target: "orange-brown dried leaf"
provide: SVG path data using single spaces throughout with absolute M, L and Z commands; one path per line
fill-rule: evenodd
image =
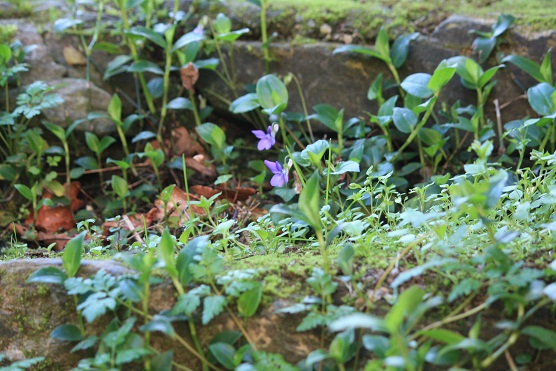
M 172 137 L 174 152 L 174 154 L 179 156 L 184 155 L 187 157 L 191 157 L 197 154 L 201 154 L 206 156 L 206 152 L 202 146 L 189 132 L 185 127 L 181 126 L 172 130 Z
M 216 177 L 216 170 L 214 166 L 203 159 L 201 159 L 202 155 L 198 155 L 190 158 L 186 158 L 186 166 L 190 169 L 194 170 L 201 174 L 206 178 L 211 179 Z
M 197 81 L 199 77 L 199 72 L 192 62 L 190 62 L 186 65 L 180 68 L 180 75 L 183 88 L 189 91 L 194 92 L 194 86 Z

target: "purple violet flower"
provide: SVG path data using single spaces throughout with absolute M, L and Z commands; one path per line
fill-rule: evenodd
M 252 133 L 259 139 L 260 139 L 258 144 L 257 146 L 258 150 L 267 150 L 271 148 L 276 142 L 275 135 L 275 131 L 272 126 L 268 126 L 267 133 L 261 130 L 253 130 Z
M 282 168 L 281 164 L 277 161 L 273 162 L 267 160 L 263 160 L 265 164 L 274 175 L 270 182 L 271 186 L 280 187 L 288 182 L 288 168 Z
M 204 35 L 204 27 L 200 24 L 196 26 L 192 32 L 195 34 L 202 36 Z

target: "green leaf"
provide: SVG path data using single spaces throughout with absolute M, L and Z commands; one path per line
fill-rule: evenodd
M 236 99 L 230 104 L 229 109 L 232 112 L 237 114 L 240 113 L 248 112 L 256 108 L 260 107 L 257 94 L 253 93 L 249 93 Z
M 66 140 L 66 132 L 63 127 L 59 126 L 56 124 L 48 122 L 43 122 L 43 125 L 50 131 L 59 139 L 63 142 L 67 141 Z
M 224 308 L 227 303 L 227 301 L 225 297 L 221 295 L 217 295 L 213 296 L 208 296 L 204 298 L 203 303 L 202 324 L 205 325 L 209 323 L 213 318 L 222 312 Z
M 529 336 L 536 341 L 532 342 L 532 345 L 537 349 L 551 349 L 556 350 L 556 332 L 539 326 L 528 326 L 523 328 L 521 333 Z
M 549 82 L 545 78 L 541 72 L 540 66 L 536 63 L 529 59 L 518 55 L 511 55 L 502 59 L 501 62 L 504 63 L 508 62 L 513 64 L 522 70 L 527 73 L 532 77 L 539 82 Z
M 209 243 L 208 236 L 200 236 L 193 239 L 186 244 L 184 248 L 182 248 L 178 256 L 176 266 L 178 273 L 180 282 L 185 285 L 191 282 L 193 275 L 190 270 L 190 264 L 195 263 L 195 257 L 199 252 L 208 247 Z
M 62 18 L 58 19 L 54 22 L 54 31 L 57 33 L 61 32 L 69 28 L 79 25 L 83 24 L 84 21 L 81 19 Z
M 312 108 L 318 113 L 307 116 L 307 119 L 315 119 L 319 121 L 326 126 L 335 132 L 340 133 L 342 129 L 343 111 L 342 109 L 340 112 L 330 105 L 328 104 L 318 104 Z
M 376 50 L 374 48 L 357 45 L 349 44 L 351 45 L 346 45 L 336 48 L 333 52 L 333 54 L 350 52 L 348 53 L 354 53 L 366 55 L 377 58 L 386 62 L 389 60 L 389 56 L 387 59 Z
M 453 331 L 441 328 L 429 329 L 431 330 L 420 331 L 419 334 L 434 340 L 451 345 L 458 343 L 466 338 L 462 335 Z
M 485 63 L 488 58 L 496 45 L 496 37 L 485 38 L 479 37 L 474 40 L 472 46 L 476 54 L 478 55 L 480 63 Z
M 384 359 L 390 346 L 390 341 L 387 337 L 376 335 L 364 335 L 362 338 L 362 343 L 365 349 L 375 353 L 380 359 Z
M 215 21 L 213 25 L 215 30 L 218 34 L 223 34 L 228 33 L 231 31 L 232 23 L 230 19 L 225 14 L 221 13 L 220 12 L 217 16 Z
M 355 249 L 351 243 L 346 243 L 340 251 L 337 258 L 337 263 L 343 274 L 350 277 L 353 273 L 353 267 L 355 255 Z
M 377 35 L 375 46 L 376 51 L 380 54 L 382 60 L 386 61 L 388 63 L 392 62 L 391 61 L 390 57 L 390 53 L 389 40 L 388 35 L 384 27 L 381 27 Z
M 320 217 L 320 208 L 319 204 L 320 198 L 320 188 L 318 178 L 318 174 L 316 170 L 306 183 L 299 197 L 299 209 L 304 215 L 309 225 L 318 231 L 322 230 L 322 223 Z
M 354 334 L 353 329 L 349 329 L 341 333 L 337 334 L 330 344 L 329 349 L 329 355 L 339 363 L 346 363 L 353 357 L 355 350 Z
M 98 340 L 97 336 L 88 336 L 82 340 L 71 349 L 70 353 L 73 353 L 77 351 L 84 350 L 88 349 L 92 347 L 96 344 Z
M 243 316 L 248 318 L 253 316 L 256 312 L 258 308 L 261 301 L 262 295 L 262 285 L 260 282 L 256 282 L 255 286 L 251 289 L 244 292 L 239 296 L 237 305 L 238 307 L 238 312 Z
M 399 68 L 405 63 L 409 50 L 409 46 L 410 42 L 416 39 L 419 35 L 419 33 L 408 34 L 402 35 L 397 38 L 393 44 L 390 52 L 390 56 L 393 64 L 395 68 Z
M 27 199 L 27 200 L 32 201 L 34 200 L 36 196 L 30 188 L 25 185 L 21 184 L 15 184 L 14 187 L 21 195 Z
M 178 278 L 178 271 L 176 267 L 176 260 L 174 256 L 175 250 L 174 245 L 174 241 L 171 236 L 167 228 L 165 228 L 159 243 L 157 252 L 159 257 L 163 260 L 165 264 L 165 268 L 169 275 L 173 278 Z
M 384 318 L 384 323 L 388 330 L 391 334 L 398 333 L 400 327 L 404 320 L 404 318 L 414 312 L 417 307 L 421 304 L 425 293 L 425 291 L 416 286 L 413 286 L 402 292 L 397 301 Z
M 331 174 L 336 175 L 340 175 L 349 172 L 360 172 L 360 168 L 359 163 L 356 162 L 351 160 L 347 160 L 349 161 L 343 161 L 338 164 L 339 166 L 336 170 L 330 173 Z
M 235 350 L 233 346 L 226 343 L 218 342 L 209 345 L 209 351 L 220 364 L 229 370 L 234 370 L 237 365 L 234 361 Z
M 122 103 L 118 95 L 119 94 L 114 94 L 108 106 L 107 110 L 109 115 L 112 120 L 117 122 L 121 121 L 122 107 Z
M 38 283 L 44 283 L 63 284 L 67 278 L 67 274 L 59 268 L 55 267 L 44 267 L 32 273 L 29 277 L 26 282 L 31 283 L 35 282 Z
M 499 65 L 491 68 L 487 70 L 481 75 L 479 79 L 478 86 L 482 88 L 483 87 L 488 83 L 489 83 L 496 73 L 500 68 L 504 67 L 504 65 Z
M 553 85 L 552 65 L 551 60 L 551 53 L 550 55 L 551 50 L 548 50 L 542 63 L 541 64 L 540 68 L 540 72 L 544 79 L 544 81 L 551 85 Z
M 158 354 L 158 355 L 151 359 L 150 364 L 152 370 L 163 371 L 172 371 L 173 354 L 173 350 L 170 350 L 163 353 Z
M 162 48 L 165 49 L 167 45 L 166 42 L 162 36 L 153 30 L 143 26 L 138 26 L 130 29 L 131 30 L 125 31 L 126 35 L 130 35 L 141 36 L 146 38 L 153 42 Z
M 164 71 L 154 63 L 146 60 L 140 60 L 131 64 L 128 68 L 128 72 L 136 73 L 140 73 L 147 72 L 155 74 L 162 75 L 164 74 Z
M 266 75 L 258 80 L 256 87 L 256 92 L 259 103 L 263 109 L 272 109 L 283 106 L 282 110 L 287 106 L 288 100 L 288 92 L 284 83 L 274 75 Z M 282 111 L 274 113 L 279 113 Z
M 175 51 L 187 46 L 192 43 L 198 42 L 204 39 L 204 36 L 196 33 L 194 32 L 189 32 L 180 37 L 175 43 L 172 49 L 172 52 L 176 52 Z
M 79 268 L 83 252 L 83 242 L 86 232 L 85 230 L 78 235 L 72 238 L 67 244 L 64 249 L 62 260 L 63 266 L 69 278 L 70 277 L 74 277 L 77 272 Z
M 497 37 L 501 35 L 508 30 L 508 28 L 512 25 L 516 18 L 511 15 L 505 14 L 501 14 L 498 18 L 496 23 L 492 26 L 492 35 L 493 37 Z
M 88 131 L 86 132 L 85 133 L 85 139 L 86 143 L 90 150 L 96 154 L 97 154 L 101 152 L 100 147 L 100 142 L 98 138 L 94 133 Z
M 333 332 L 343 331 L 347 329 L 354 328 L 368 329 L 368 330 L 381 332 L 385 331 L 385 325 L 383 319 L 379 317 L 373 316 L 368 314 L 358 313 L 354 313 L 340 318 L 331 322 L 328 326 L 329 330 Z
M 200 137 L 206 142 L 220 149 L 224 148 L 226 136 L 223 130 L 218 126 L 212 123 L 205 123 L 196 127 L 196 130 Z
M 160 332 L 171 338 L 175 338 L 175 331 L 171 323 L 169 318 L 162 315 L 155 315 L 151 321 L 140 327 L 140 330 L 144 332 Z
M 547 83 L 543 82 L 529 89 L 527 93 L 529 102 L 534 111 L 541 115 L 546 116 L 553 114 L 556 110 L 556 107 L 555 107 L 551 97 L 556 90 L 555 88 Z
M 112 187 L 117 196 L 122 199 L 125 197 L 128 192 L 128 185 L 127 181 L 123 178 L 117 175 L 113 175 L 111 181 Z
M 401 87 L 410 94 L 417 97 L 425 99 L 433 95 L 434 91 L 429 88 L 428 86 L 431 79 L 431 75 L 424 73 L 417 73 L 409 76 L 404 79 L 401 84 Z
M 450 65 L 444 60 L 439 64 L 433 73 L 431 77 L 427 86 L 431 90 L 436 93 L 440 91 L 442 87 L 444 87 L 452 78 L 456 71 L 455 66 Z
M 50 337 L 56 339 L 66 341 L 79 341 L 83 339 L 80 329 L 76 325 L 68 324 L 64 324 L 58 326 L 54 329 L 50 335 Z
M 417 117 L 412 110 L 405 108 L 395 107 L 393 111 L 393 118 L 394 124 L 398 130 L 404 133 L 408 134 L 412 132 L 414 128 L 418 121 Z

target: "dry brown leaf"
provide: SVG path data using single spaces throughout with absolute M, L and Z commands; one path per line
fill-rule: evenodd
M 180 70 L 180 75 L 183 88 L 191 92 L 195 92 L 194 86 L 197 81 L 199 76 L 199 72 L 192 62 L 190 62 L 184 66 Z
M 63 55 L 66 62 L 67 63 L 72 66 L 81 66 L 86 65 L 87 60 L 85 56 L 73 46 L 71 45 L 66 45 L 63 49 Z
M 191 157 L 197 154 L 201 154 L 206 155 L 205 151 L 201 144 L 192 137 L 189 132 L 185 127 L 180 126 L 172 130 L 172 137 L 174 148 L 174 154 L 179 156 L 184 155 L 187 157 Z
M 186 158 L 186 166 L 190 169 L 194 170 L 200 173 L 207 178 L 211 179 L 216 177 L 216 171 L 215 166 L 209 163 L 205 165 L 205 161 L 199 161 L 201 156 L 196 156 L 192 158 Z
M 213 196 L 218 193 L 223 193 L 216 199 L 226 199 L 231 202 L 244 201 L 257 192 L 254 188 L 246 188 L 242 187 L 234 189 L 228 189 L 221 186 L 217 186 L 216 188 L 200 185 L 190 186 L 190 189 L 199 195 L 209 198 Z

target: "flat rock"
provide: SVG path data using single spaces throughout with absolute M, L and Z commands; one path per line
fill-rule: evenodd
M 64 102 L 58 106 L 42 111 L 46 120 L 57 124 L 66 127 L 76 120 L 86 118 L 90 112 L 98 111 L 105 112 L 111 99 L 111 95 L 90 82 L 82 78 L 64 78 L 48 81 L 49 85 L 55 87 L 53 91 L 62 97 Z M 106 135 L 115 131 L 115 124 L 109 119 L 100 118 L 89 121 L 83 123 L 75 129 L 79 131 L 91 131 L 99 135 Z

